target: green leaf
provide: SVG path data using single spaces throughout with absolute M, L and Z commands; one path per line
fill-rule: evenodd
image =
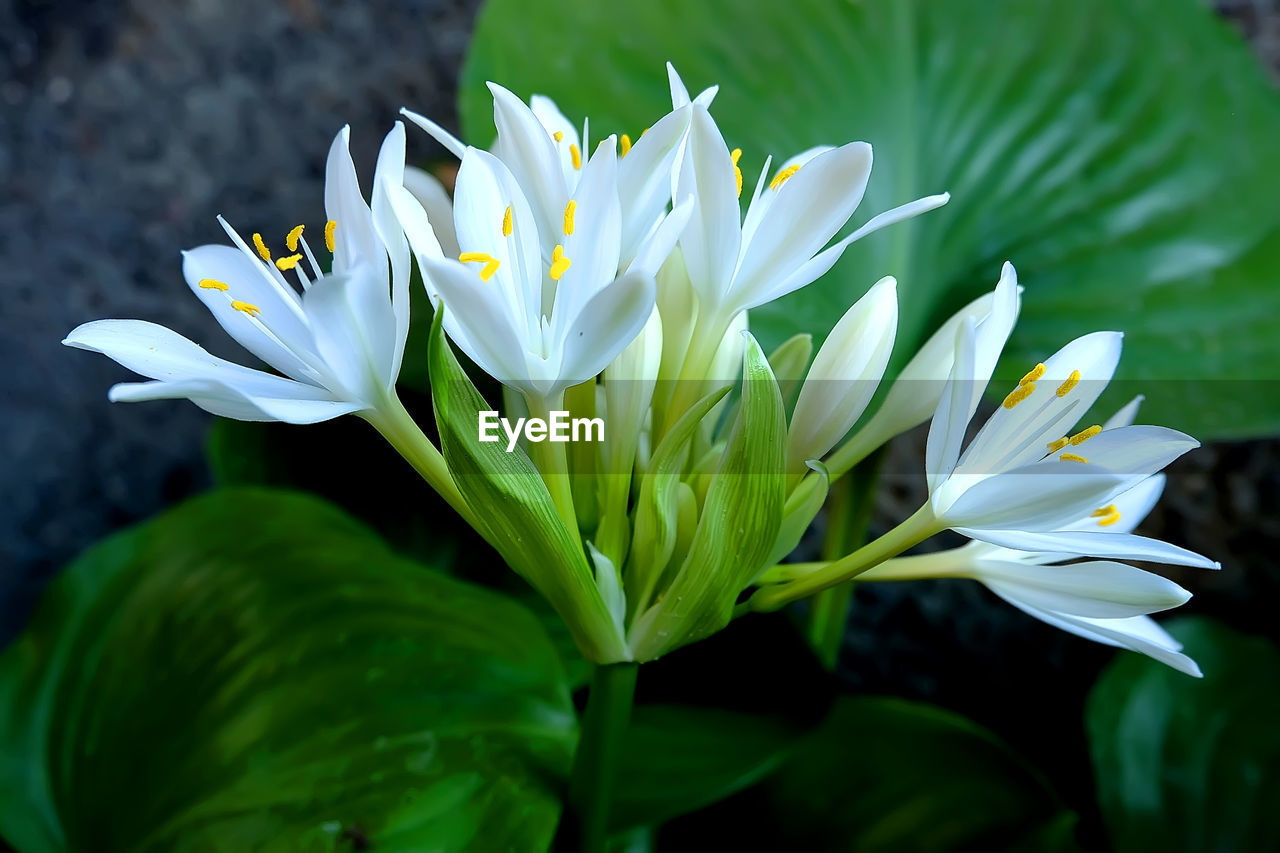
M 214 491 L 86 551 L 51 587 L 26 631 L 0 658 L 0 831 L 19 851 L 326 851 L 354 849 L 363 837 L 377 850 L 468 849 L 541 849 L 551 841 L 560 809 L 553 777 L 566 772 L 574 741 L 575 718 L 555 651 L 531 614 L 502 596 L 462 583 L 399 557 L 362 525 L 317 499 L 284 492 L 239 489 Z
M 1074 819 L 1037 773 L 991 733 L 964 718 L 930 705 L 880 697 L 847 697 L 839 701 L 825 724 L 804 742 L 764 786 L 768 805 L 757 808 L 759 841 L 763 848 L 829 851 L 1071 850 Z M 777 839 L 768 838 L 769 826 L 780 835 Z
M 712 108 L 731 146 L 741 146 L 748 187 L 767 153 L 784 158 L 810 146 L 866 139 L 875 147 L 875 171 L 855 223 L 912 198 L 948 189 L 954 196 L 947 207 L 860 241 L 823 281 L 752 313 L 752 325 L 768 348 L 799 331 L 823 336 L 849 304 L 883 274 L 898 276 L 902 299 L 897 366 L 954 310 L 995 283 L 1002 260 L 1014 261 L 1026 286 L 1024 313 L 1007 356 L 1007 375 L 1015 377 L 1075 336 L 1102 328 L 1128 332 L 1119 379 L 1139 381 L 1148 398 L 1143 417 L 1210 437 L 1257 435 L 1280 429 L 1280 395 L 1240 394 L 1241 382 L 1277 378 L 1280 344 L 1273 320 L 1280 308 L 1280 199 L 1268 178 L 1280 129 L 1280 100 L 1255 59 L 1201 0 L 1083 0 L 1067 4 L 1019 0 L 809 0 L 744 7 L 734 0 L 606 4 L 585 0 L 489 0 L 478 21 L 463 79 L 461 110 L 467 139 L 482 146 L 492 139 L 492 107 L 483 80 L 498 80 L 520 94 L 549 93 L 572 119 L 589 115 L 593 133 L 638 132 L 670 108 L 662 62 L 672 60 L 693 92 L 713 83 L 722 84 Z M 1136 392 L 1128 381 L 1105 404 Z
M 1280 650 L 1264 639 L 1246 636 L 1205 618 L 1185 618 L 1165 624 L 1206 673 L 1203 679 L 1192 679 L 1143 656 L 1120 656 L 1102 675 L 1089 697 L 1086 718 L 1100 803 L 1117 853 L 1129 851 L 1280 850 L 1280 742 Z

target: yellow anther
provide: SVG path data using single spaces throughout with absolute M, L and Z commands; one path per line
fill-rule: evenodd
M 207 278 L 199 281 L 198 286 L 205 289 L 212 289 L 221 291 L 225 291 L 229 290 L 229 286 L 223 282 L 213 279 Z
M 1044 374 L 1046 370 L 1046 364 L 1040 363 L 1023 377 L 1018 384 L 1021 386 L 1039 380 Z
M 738 164 L 742 154 L 742 148 L 735 148 L 730 154 L 734 170 L 736 185 L 736 193 L 740 198 L 743 186 L 743 175 L 741 169 Z
M 730 153 L 732 163 L 737 166 L 740 160 L 742 153 L 742 148 L 734 148 Z
M 513 211 L 512 206 L 508 205 L 505 210 L 502 223 L 502 232 L 505 237 L 511 236 L 513 232 Z
M 256 250 L 261 258 L 265 261 L 271 262 L 272 258 L 269 250 L 266 246 L 262 238 L 260 233 L 255 232 L 252 236 L 252 240 Z
M 549 274 L 552 280 L 558 281 L 569 268 L 571 265 L 571 260 L 564 255 L 564 250 L 562 245 L 557 244 L 553 249 L 552 262 L 550 267 Z
M 558 143 L 562 141 L 564 137 L 564 131 L 555 131 L 553 134 L 554 141 Z
M 802 164 L 797 164 L 788 167 L 779 172 L 772 180 L 769 187 L 772 190 L 776 190 L 780 187 L 800 170 Z
M 581 154 L 580 150 L 576 144 L 571 144 L 569 149 L 572 163 L 574 169 L 581 169 Z
M 480 277 L 482 281 L 486 282 L 490 280 L 500 267 L 500 261 L 495 258 L 484 265 L 480 273 Z
M 1076 462 L 1086 464 L 1088 464 L 1088 460 L 1081 456 L 1070 453 L 1063 453 L 1058 458 L 1063 461 Z
M 1067 437 L 1063 437 L 1047 445 L 1048 447 L 1048 453 L 1052 454 L 1064 448 L 1070 443 L 1070 439 Z
M 621 134 L 619 142 L 620 146 L 620 157 L 625 157 L 632 145 L 632 142 L 628 134 Z
M 1057 397 L 1063 397 L 1073 389 L 1077 385 L 1081 378 L 1081 374 L 1079 370 L 1073 370 L 1069 376 L 1056 391 Z
M 275 265 L 279 270 L 286 271 L 294 268 L 302 258 L 302 254 L 293 254 L 276 260 Z
M 464 252 L 459 255 L 459 260 L 463 263 L 480 263 L 484 264 L 479 274 L 482 281 L 488 281 L 496 273 L 500 266 L 501 261 L 488 253 L 480 252 Z
M 1099 425 L 1094 425 L 1070 437 L 1069 441 L 1072 446 L 1078 446 L 1101 432 L 1103 428 Z
M 335 251 L 335 232 L 337 224 L 335 220 L 330 220 L 325 224 L 324 235 L 326 248 L 331 253 Z
M 646 127 L 641 133 L 641 137 L 648 133 L 651 128 L 650 127 Z
M 1109 516 L 1113 514 L 1117 514 L 1118 510 L 1114 503 L 1105 507 L 1094 510 L 1091 514 L 1091 517 L 1096 518 L 1100 518 Z
M 286 240 L 286 244 L 290 252 L 296 252 L 298 249 L 298 244 L 305 228 L 304 224 L 299 224 L 287 233 Z
M 261 313 L 261 309 L 252 304 L 238 300 L 232 300 L 231 307 L 236 310 L 247 314 L 252 317 L 256 317 Z
M 574 234 L 575 225 L 575 216 L 577 203 L 574 199 L 567 203 L 564 213 L 563 222 L 563 231 L 566 236 Z
M 1111 514 L 1098 520 L 1098 525 L 1102 527 L 1112 526 L 1122 518 L 1122 514 L 1118 511 L 1116 511 Z
M 1027 398 L 1035 391 L 1036 387 L 1035 382 L 1030 382 L 1024 385 L 1020 385 L 1007 395 L 1003 402 L 1003 407 L 1010 410 Z

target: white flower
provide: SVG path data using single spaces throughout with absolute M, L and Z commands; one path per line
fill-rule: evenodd
M 543 234 L 534 202 L 506 164 L 494 155 L 471 147 L 464 152 L 454 198 L 454 222 L 460 249 L 458 259 L 444 257 L 424 211 L 411 194 L 402 189 L 393 193 L 393 206 L 417 257 L 433 300 L 444 300 L 444 327 L 453 341 L 485 371 L 507 385 L 545 400 L 600 373 L 635 337 L 653 312 L 656 288 L 647 260 L 619 277 L 622 232 L 615 136 L 600 144 L 573 192 L 558 214 L 553 234 Z M 666 258 L 687 216 L 688 205 L 667 215 L 639 248 L 640 258 Z
M 343 128 L 331 145 L 326 168 L 324 237 L 333 254 L 332 271 L 323 274 L 298 225 L 286 238 L 288 253 L 274 258 L 261 235 L 253 234 L 254 249 L 219 217 L 235 246 L 206 245 L 184 253 L 183 273 L 191 289 L 235 340 L 284 376 L 245 367 L 208 354 L 203 348 L 165 327 L 139 320 L 102 320 L 78 326 L 62 343 L 102 353 L 154 381 L 115 385 L 108 396 L 115 402 L 186 398 L 214 414 L 239 419 L 313 423 L 348 413 L 375 411 L 392 395 L 401 364 L 408 323 L 409 252 L 387 201 L 388 188 L 402 184 L 404 161 L 404 130 L 399 122 L 384 141 L 375 173 L 372 212 L 362 196 L 348 148 L 349 128 Z M 290 273 L 297 277 L 301 293 L 285 277 Z
M 1180 432 L 1161 427 L 1127 425 L 1104 431 L 1100 425 L 1074 427 L 1109 383 L 1119 358 L 1122 334 L 1100 331 L 1076 339 L 1023 377 L 961 454 L 966 430 L 989 381 L 1017 312 L 1016 275 L 1007 264 L 990 313 L 979 325 L 968 319 L 960 326 L 954 367 L 931 425 L 926 455 L 931 511 L 938 522 L 970 536 L 1025 550 L 1039 550 L 1037 534 L 1058 529 L 1064 517 L 1083 517 L 1147 478 L 1199 443 Z
M 488 83 L 494 98 L 494 115 L 497 134 L 491 153 L 503 163 L 527 196 L 546 258 L 554 250 L 564 209 L 576 193 L 590 163 L 586 124 L 580 134 L 549 97 L 534 95 L 529 106 L 501 85 Z M 618 137 L 620 148 L 615 156 L 620 210 L 618 273 L 629 269 L 660 222 L 671 200 L 671 167 L 688 127 L 689 108 L 672 110 L 634 141 L 625 133 Z M 462 160 L 468 147 L 433 121 L 407 109 L 401 112 Z M 648 260 L 647 271 L 652 275 L 666 256 Z
M 823 248 L 850 218 L 864 195 L 872 164 L 871 146 L 861 142 L 811 149 L 787 161 L 767 185 L 768 161 L 762 170 L 744 220 L 739 204 L 743 178 L 738 163 L 740 149 L 731 153 L 705 106 L 693 102 L 688 141 L 677 164 L 676 198 L 693 197 L 694 205 L 690 223 L 680 241 L 689 278 L 700 300 L 699 323 L 711 328 L 722 326 L 737 313 L 772 301 L 808 284 L 827 272 L 851 243 L 881 228 L 945 204 L 950 196 L 943 194 L 920 199 L 881 214 L 828 248 Z M 675 89 L 679 78 L 673 78 L 673 100 L 678 103 L 688 97 Z

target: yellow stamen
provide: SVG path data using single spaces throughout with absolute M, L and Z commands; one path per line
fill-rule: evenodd
M 741 169 L 738 164 L 742 154 L 742 148 L 735 148 L 731 153 L 731 160 L 734 170 L 736 185 L 736 193 L 740 198 L 743 186 L 743 175 Z
M 490 280 L 500 267 L 500 261 L 495 259 L 485 264 L 485 266 L 481 269 L 480 276 L 481 280 L 485 282 Z
M 1063 397 L 1073 389 L 1077 385 L 1081 378 L 1081 374 L 1079 370 L 1073 370 L 1069 376 L 1056 391 L 1057 397 Z
M 1078 446 L 1101 432 L 1103 428 L 1099 425 L 1094 425 L 1070 437 L 1069 441 L 1072 446 Z
M 580 150 L 576 144 L 571 144 L 569 149 L 572 163 L 574 169 L 581 169 L 581 154 Z
M 772 190 L 776 190 L 800 170 L 802 164 L 797 164 L 788 167 L 779 172 L 772 180 L 769 187 Z
M 264 261 L 271 262 L 272 258 L 269 250 L 266 246 L 260 234 L 256 232 L 252 236 L 252 240 L 258 254 Z
M 459 255 L 459 260 L 463 263 L 483 263 L 484 265 L 479 274 L 481 280 L 487 282 L 496 273 L 500 266 L 500 260 L 487 253 L 481 252 L 464 252 Z
M 221 291 L 225 291 L 229 290 L 229 286 L 223 282 L 213 279 L 207 278 L 199 281 L 198 286 L 205 289 L 212 289 Z
M 624 133 L 625 134 L 621 134 L 619 142 L 620 146 L 620 157 L 625 157 L 632 145 L 629 135 Z
M 1060 460 L 1088 464 L 1088 460 L 1081 456 L 1070 453 L 1063 453 L 1058 457 Z
M 287 246 L 290 252 L 296 252 L 298 248 L 298 243 L 304 231 L 305 227 L 303 224 L 299 224 L 287 233 L 286 240 Z
M 511 236 L 513 232 L 513 211 L 512 206 L 508 205 L 504 213 L 502 224 L 502 232 L 505 237 Z
M 575 216 L 577 204 L 575 200 L 570 200 L 566 206 L 563 219 L 563 231 L 566 236 L 573 235 L 575 227 Z
M 252 304 L 238 300 L 232 300 L 231 307 L 234 309 L 245 313 L 252 317 L 256 317 L 261 313 L 261 309 Z
M 324 235 L 326 248 L 331 253 L 335 251 L 335 232 L 337 224 L 335 220 L 330 220 L 325 224 Z
M 641 137 L 648 133 L 651 128 L 647 127 L 641 132 Z
M 1020 385 L 1007 395 L 1003 402 L 1003 407 L 1010 410 L 1027 398 L 1035 391 L 1036 386 L 1034 382 L 1030 382 L 1025 385 Z
M 557 244 L 553 250 L 552 259 L 552 263 L 550 267 L 549 274 L 552 280 L 558 281 L 569 268 L 571 265 L 571 260 L 564 256 L 564 250 L 562 245 Z
M 1122 517 L 1120 512 L 1117 511 L 1099 520 L 1098 525 L 1102 527 L 1110 526 L 1119 521 Z
M 1101 518 L 1118 513 L 1118 510 L 1114 503 L 1105 507 L 1094 510 L 1091 514 L 1091 517 L 1096 518 Z
M 554 141 L 558 143 L 562 141 L 564 137 L 564 131 L 555 131 L 553 134 Z
M 1067 437 L 1063 437 L 1047 445 L 1049 454 L 1055 453 L 1065 447 L 1070 443 L 1070 439 Z
M 286 271 L 294 268 L 302 258 L 302 254 L 294 254 L 276 260 L 275 265 L 279 270 Z
M 1040 362 L 1017 383 L 1021 386 L 1039 380 L 1044 374 L 1046 370 L 1046 365 Z

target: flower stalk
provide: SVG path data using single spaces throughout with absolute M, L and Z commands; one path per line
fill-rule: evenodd
M 633 662 L 597 666 L 594 670 L 585 714 L 583 718 L 570 781 L 569 802 L 576 817 L 577 849 L 585 853 L 602 853 L 606 848 L 610 811 L 624 734 L 629 724 L 639 666 Z

